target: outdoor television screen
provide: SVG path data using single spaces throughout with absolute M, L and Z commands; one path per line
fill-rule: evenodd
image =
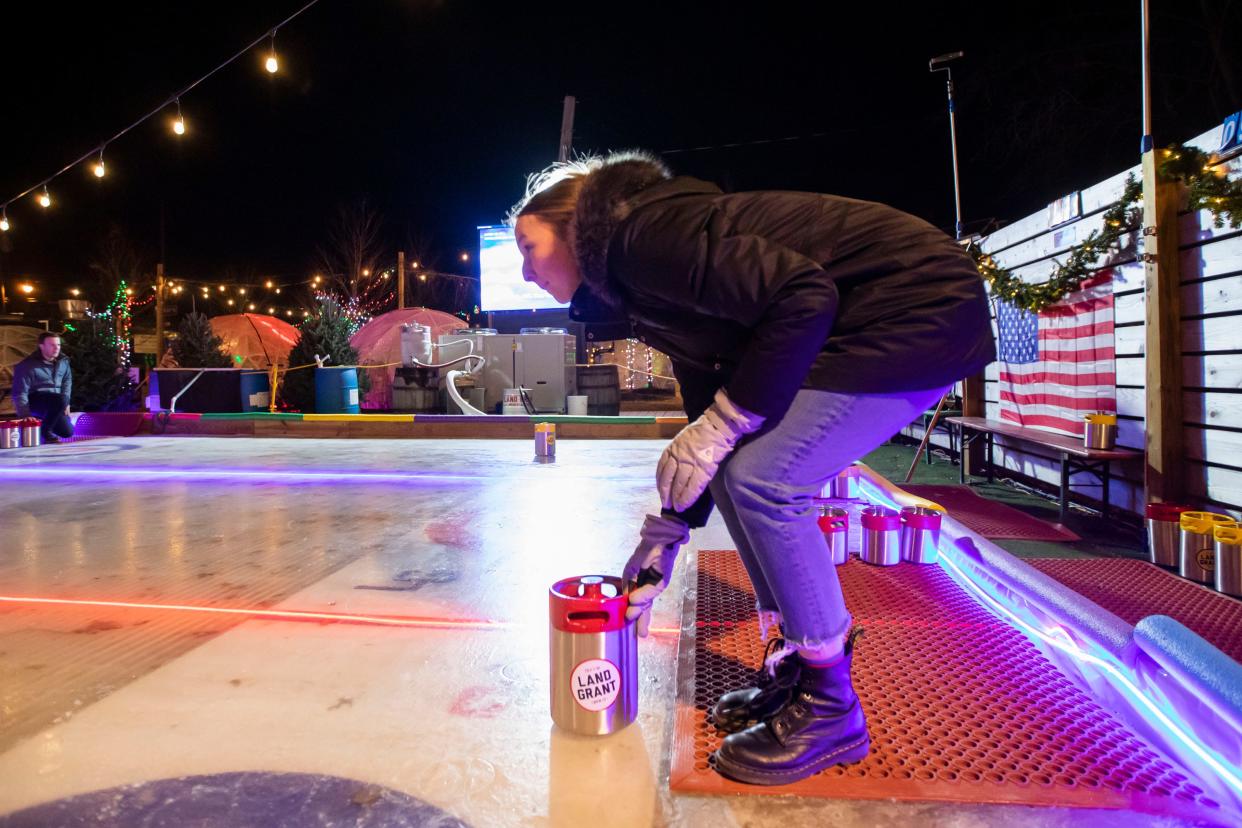
M 522 275 L 522 259 L 514 237 L 513 228 L 506 226 L 484 226 L 478 228 L 480 244 L 479 258 L 481 285 L 481 310 L 489 311 L 552 309 L 566 307 L 536 285 L 524 281 Z

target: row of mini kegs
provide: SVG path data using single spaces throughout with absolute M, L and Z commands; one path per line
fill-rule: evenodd
M 863 562 L 881 566 L 893 566 L 903 561 L 922 564 L 935 563 L 938 559 L 938 544 L 943 513 L 936 509 L 921 507 L 906 507 L 898 511 L 880 506 L 870 506 L 863 509 L 860 516 L 861 534 L 858 556 Z M 842 565 L 849 559 L 849 511 L 843 507 L 822 502 L 819 506 L 818 524 L 827 542 L 833 564 Z
M 41 421 L 35 417 L 0 421 L 0 449 L 37 446 L 41 444 Z
M 1166 503 L 1149 503 L 1146 508 L 1146 516 L 1150 560 L 1157 565 L 1172 569 L 1185 578 L 1214 587 L 1217 591 L 1242 598 L 1242 530 L 1237 521 L 1228 515 L 1195 510 L 1188 506 Z

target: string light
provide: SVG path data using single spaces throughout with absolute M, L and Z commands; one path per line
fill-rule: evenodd
M 248 306 L 248 310 L 253 311 L 254 311 L 256 307 L 254 303 L 250 303 Z
M 8 232 L 11 226 L 7 216 L 7 204 L 0 213 L 0 232 Z
M 50 208 L 52 202 L 50 197 L 51 196 L 45 183 L 42 194 L 38 198 L 38 202 L 44 209 Z
M 281 26 L 286 25 L 317 4 L 320 0 L 309 0 L 281 21 L 265 35 L 261 35 L 208 72 L 163 101 L 156 107 L 106 140 L 104 146 L 114 141 L 163 111 L 171 103 L 177 106 L 178 116 L 172 125 L 173 131 L 180 136 L 185 133 L 185 123 L 180 110 L 179 99 L 224 68 L 258 47 L 266 36 L 269 40 L 270 52 L 265 64 L 269 72 L 276 72 L 278 68 L 274 43 L 275 34 Z M 4 202 L 5 206 L 33 193 L 41 185 L 45 192 L 37 199 L 44 208 L 51 207 L 51 200 L 46 191 L 47 183 L 90 159 L 92 152 L 87 152 L 48 177 L 42 184 L 35 184 Z M 103 173 L 95 172 L 96 176 L 103 177 Z M 102 169 L 102 160 L 98 166 Z
M 97 160 L 93 166 L 93 172 L 96 178 L 103 178 L 106 174 L 106 169 L 103 157 L 103 148 L 100 148 Z
M 270 48 L 269 55 L 265 62 L 265 67 L 268 72 L 272 74 L 276 74 L 279 68 L 274 42 L 276 30 L 274 29 L 270 35 Z

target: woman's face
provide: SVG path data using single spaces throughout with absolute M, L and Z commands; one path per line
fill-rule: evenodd
M 537 285 L 561 303 L 569 302 L 582 280 L 575 256 L 567 244 L 556 235 L 553 225 L 536 216 L 528 215 L 517 218 L 515 226 L 515 236 L 523 261 L 522 273 L 524 279 Z

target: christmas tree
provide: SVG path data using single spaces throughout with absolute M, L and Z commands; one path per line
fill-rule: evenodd
M 231 360 L 222 350 L 222 339 L 214 334 L 206 314 L 191 313 L 182 320 L 178 330 L 178 336 L 171 345 L 173 356 L 181 368 L 219 368 L 232 366 Z
M 133 394 L 134 386 L 129 375 L 128 364 L 121 364 L 115 331 L 109 320 L 91 318 L 76 323 L 76 327 L 68 328 L 62 336 L 64 353 L 69 357 L 73 377 L 70 406 L 76 411 L 111 411 L 132 410 L 134 406 Z
M 289 365 L 295 367 L 316 363 L 316 356 L 325 357 L 325 366 L 346 366 L 358 364 L 358 352 L 349 344 L 350 321 L 338 303 L 329 297 L 321 296 L 315 313 L 300 325 L 300 338 L 289 354 Z M 305 412 L 313 412 L 315 399 L 314 369 L 304 368 L 285 373 L 281 395 L 289 407 Z M 364 394 L 370 385 L 365 371 L 359 371 L 359 388 Z

